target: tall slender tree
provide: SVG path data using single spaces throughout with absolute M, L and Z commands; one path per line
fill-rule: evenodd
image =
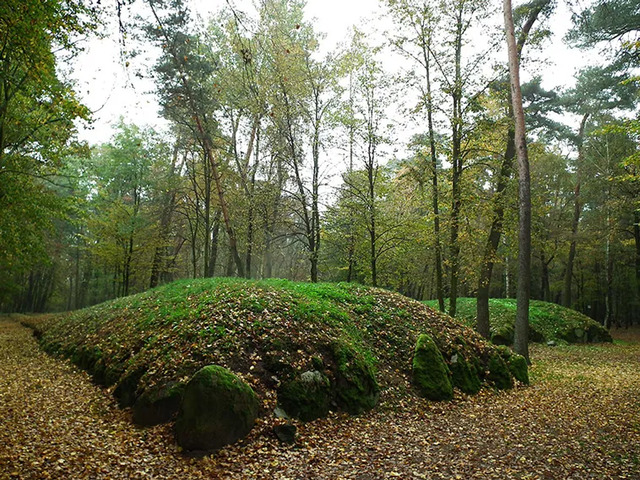
M 518 263 L 517 307 L 514 340 L 514 350 L 529 361 L 528 341 L 529 335 L 530 270 L 531 266 L 531 201 L 529 164 L 526 140 L 525 120 L 520 82 L 519 61 L 519 54 L 516 41 L 511 0 L 504 0 L 503 6 L 505 30 L 509 62 L 510 84 L 515 124 L 514 130 L 516 153 L 518 163 L 519 207 Z

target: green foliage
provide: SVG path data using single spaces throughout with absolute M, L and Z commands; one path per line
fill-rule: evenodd
M 77 153 L 82 149 L 74 140 L 76 119 L 88 119 L 89 112 L 77 99 L 71 84 L 61 80 L 56 68 L 56 57 L 53 52 L 62 48 L 70 57 L 77 52 L 76 39 L 95 28 L 93 11 L 80 2 L 66 2 L 55 0 L 50 2 L 6 0 L 0 6 L 0 104 L 0 232 L 0 268 L 3 273 L 0 283 L 0 306 L 27 284 L 23 276 L 33 270 L 46 268 L 53 250 L 46 237 L 54 237 L 54 221 L 67 217 L 69 204 L 56 197 L 54 185 L 63 158 L 71 153 Z M 24 308 L 34 309 L 33 302 Z
M 576 44 L 583 47 L 592 46 L 602 42 L 619 41 L 617 52 L 617 62 L 619 66 L 637 66 L 640 62 L 640 49 L 635 35 L 640 29 L 640 10 L 636 1 L 632 0 L 599 0 L 574 16 L 574 26 L 567 37 Z

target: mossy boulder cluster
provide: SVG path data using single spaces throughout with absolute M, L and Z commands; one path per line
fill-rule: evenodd
M 463 353 L 456 352 L 447 361 L 433 339 L 428 334 L 423 334 L 418 337 L 413 360 L 413 382 L 419 394 L 428 399 L 437 401 L 452 399 L 454 392 L 454 387 L 467 394 L 476 394 L 481 388 L 483 380 L 490 385 L 500 390 L 511 389 L 514 385 L 514 378 L 524 384 L 529 384 L 528 367 L 525 358 L 504 347 L 499 348 L 490 352 L 485 366 L 481 359 L 474 357 L 468 360 Z
M 529 334 L 530 341 L 539 343 L 551 341 L 563 343 L 595 343 L 612 342 L 611 335 L 602 325 L 580 312 L 551 303 L 535 300 L 530 301 L 529 320 L 530 325 Z M 491 341 L 497 345 L 512 345 L 514 338 L 514 329 L 517 305 L 515 299 L 489 299 L 491 327 L 490 327 Z M 457 319 L 469 326 L 474 328 L 476 316 L 476 298 L 457 298 Z M 435 308 L 438 303 L 434 301 L 428 301 L 424 304 Z
M 526 383 L 526 365 L 509 352 L 489 344 L 469 328 L 420 303 L 391 292 L 349 284 L 311 284 L 274 280 L 205 279 L 176 282 L 147 292 L 65 314 L 29 320 L 46 352 L 65 356 L 92 374 L 97 383 L 111 387 L 121 407 L 132 407 L 133 421 L 146 426 L 175 420 L 176 438 L 185 449 L 212 450 L 245 436 L 257 417 L 272 417 L 275 410 L 307 422 L 339 410 L 358 415 L 373 408 L 385 394 L 388 401 L 402 389 L 394 388 L 404 382 L 422 397 L 444 401 L 459 392 L 476 394 L 482 385 L 500 388 L 512 387 L 514 378 Z

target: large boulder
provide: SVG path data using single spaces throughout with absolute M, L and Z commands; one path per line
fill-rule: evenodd
M 185 385 L 181 383 L 172 382 L 159 388 L 151 389 L 144 392 L 138 397 L 133 407 L 133 422 L 142 426 L 151 426 L 164 423 L 170 421 L 179 410 L 181 403 Z
M 212 365 L 203 368 L 197 372 L 186 385 L 179 414 L 176 423 L 176 436 L 178 444 L 186 450 L 214 450 L 241 439 L 250 432 L 258 415 L 259 404 L 258 399 L 251 387 L 230 371 L 220 366 Z
M 529 385 L 528 368 L 528 363 L 524 357 L 514 352 L 509 347 L 499 347 L 499 351 L 508 368 L 511 375 L 517 380 L 525 385 Z
M 335 381 L 335 402 L 339 408 L 353 415 L 361 414 L 373 408 L 379 400 L 379 388 L 372 365 L 364 356 L 348 344 L 336 341 L 333 345 L 334 360 L 336 364 Z
M 491 355 L 488 364 L 488 373 L 487 378 L 497 389 L 504 390 L 509 389 L 513 387 L 513 379 L 509 368 L 500 351 L 497 351 Z
M 327 415 L 330 409 L 331 395 L 331 385 L 329 380 L 322 372 L 315 370 L 304 372 L 297 378 L 282 385 L 278 392 L 278 403 L 287 414 L 303 421 L 311 421 Z
M 468 362 L 461 353 L 454 353 L 450 360 L 450 368 L 452 375 L 452 382 L 454 386 L 460 389 L 464 393 L 473 395 L 478 393 L 481 388 L 481 382 L 476 367 Z
M 453 388 L 451 380 L 451 373 L 445 362 L 444 358 L 434 341 L 428 334 L 423 334 L 418 337 L 415 349 L 413 361 L 413 381 L 420 395 L 431 400 L 450 400 L 453 396 Z

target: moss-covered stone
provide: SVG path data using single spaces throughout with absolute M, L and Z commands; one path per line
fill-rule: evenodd
M 509 389 L 513 387 L 513 380 L 507 364 L 498 350 L 489 357 L 488 366 L 489 372 L 486 379 L 493 384 L 497 388 L 501 390 Z
M 376 380 L 373 366 L 358 352 L 347 344 L 337 341 L 333 346 L 333 353 L 336 366 L 335 379 L 335 400 L 339 408 L 351 414 L 360 414 L 373 408 L 379 400 L 379 387 Z
M 451 373 L 440 351 L 432 338 L 428 334 L 423 334 L 418 337 L 415 349 L 413 361 L 413 381 L 420 395 L 432 400 L 450 400 L 453 396 L 453 388 L 451 380 Z
M 248 434 L 253 426 L 258 414 L 259 402 L 251 387 L 230 371 L 220 366 L 210 365 L 199 370 L 186 385 L 180 410 L 176 423 L 176 436 L 178 444 L 186 450 L 213 450 L 234 442 Z
M 179 411 L 185 387 L 183 383 L 177 383 L 173 382 L 160 388 L 146 391 L 141 394 L 137 399 L 133 407 L 133 419 L 134 423 L 144 426 L 150 426 L 168 422 Z
M 130 407 L 134 404 L 137 398 L 138 394 L 137 390 L 140 380 L 146 371 L 146 368 L 140 368 L 125 374 L 119 381 L 113 393 L 118 401 L 118 405 L 122 408 Z
M 529 385 L 528 366 L 526 359 L 522 356 L 516 353 L 512 353 L 507 361 L 507 365 L 511 374 L 512 374 L 515 379 L 524 384 Z
M 608 342 L 609 343 L 613 341 L 609 331 L 603 326 L 594 322 L 588 326 L 587 333 L 587 338 L 589 342 L 598 343 Z
M 297 418 L 303 421 L 309 421 L 326 416 L 329 412 L 331 399 L 331 385 L 329 379 L 321 372 L 315 370 L 302 373 L 299 377 L 291 381 L 284 383 L 278 392 L 278 402 L 281 407 L 289 416 Z
M 491 333 L 491 340 L 493 344 L 500 345 L 509 345 L 513 343 L 514 335 L 514 329 L 510 326 L 505 325 L 500 328 L 496 330 Z
M 481 387 L 481 382 L 476 368 L 467 361 L 464 356 L 456 352 L 450 359 L 450 368 L 452 375 L 452 382 L 454 386 L 458 388 L 463 392 L 469 394 L 477 394 Z

